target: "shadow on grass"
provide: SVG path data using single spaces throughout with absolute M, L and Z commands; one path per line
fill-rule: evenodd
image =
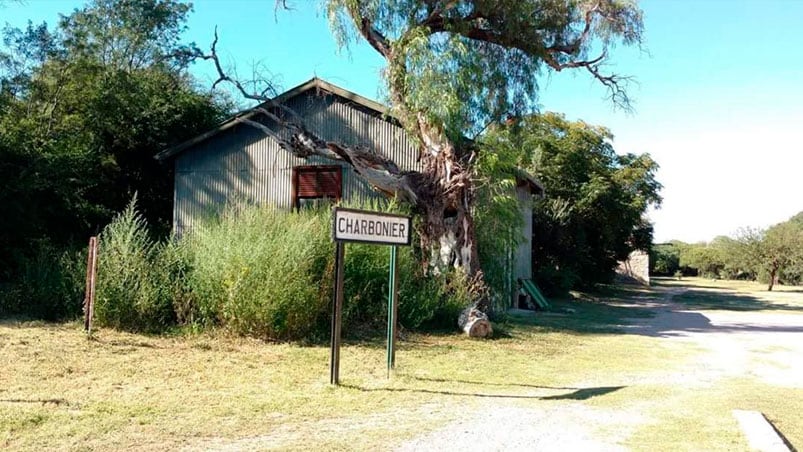
M 0 403 L 16 403 L 35 404 L 39 404 L 43 405 L 52 404 L 57 406 L 64 405 L 68 406 L 72 405 L 65 399 L 59 398 L 44 399 L 38 398 L 36 399 L 0 399 Z
M 752 311 L 794 311 L 803 312 L 803 306 L 795 306 L 777 302 L 771 302 L 749 295 L 720 288 L 717 292 L 706 290 L 702 290 L 688 289 L 672 298 L 673 302 L 680 304 L 689 309 L 700 310 Z
M 653 317 L 656 313 L 651 309 L 660 297 L 654 298 L 651 293 L 649 298 L 639 296 L 631 298 L 624 297 L 608 298 L 599 301 L 579 300 L 550 300 L 552 305 L 551 312 L 536 312 L 531 315 L 515 314 L 508 314 L 507 323 L 502 327 L 508 331 L 514 331 L 519 327 L 533 327 L 545 332 L 564 332 L 576 334 L 619 334 L 627 332 L 628 326 L 637 319 L 643 319 Z
M 542 389 L 565 390 L 578 390 L 578 388 L 570 387 L 559 387 L 536 385 L 517 383 L 504 383 L 488 382 L 464 380 L 439 378 L 434 378 L 420 377 L 411 375 L 399 374 L 406 377 L 421 381 L 444 383 L 456 383 L 476 385 L 487 386 L 510 386 Z
M 355 385 L 341 384 L 341 387 L 358 390 L 362 392 L 403 392 L 466 397 L 489 398 L 514 399 L 553 400 L 585 400 L 589 398 L 606 394 L 625 387 L 624 386 L 610 387 L 583 388 L 564 394 L 552 396 L 539 396 L 512 394 L 499 394 L 472 392 L 462 392 L 442 390 L 414 388 L 368 388 Z
M 579 389 L 571 393 L 560 395 L 542 397 L 541 400 L 586 400 L 590 398 L 607 394 L 614 392 L 625 387 L 626 386 L 612 386 L 610 387 L 599 387 Z
M 715 324 L 705 315 L 704 311 L 765 312 L 803 312 L 803 303 L 797 305 L 769 301 L 727 288 L 718 288 L 714 291 L 692 286 L 672 285 L 661 285 L 649 288 L 614 286 L 603 287 L 601 291 L 593 294 L 580 294 L 572 300 L 551 300 L 555 312 L 573 311 L 571 315 L 554 314 L 538 312 L 528 315 L 510 314 L 506 328 L 511 331 L 531 329 L 535 332 L 559 332 L 582 335 L 617 334 L 634 334 L 655 337 L 679 336 L 685 333 L 726 332 L 765 332 L 796 333 L 803 332 L 803 316 L 799 317 L 800 322 L 783 320 L 778 325 L 759 317 L 754 318 L 746 317 L 744 321 Z
M 631 325 L 626 331 L 627 334 L 634 334 L 655 337 L 671 337 L 682 336 L 692 333 L 739 333 L 743 332 L 776 333 L 803 333 L 803 315 L 801 319 L 801 323 L 797 325 L 779 325 L 764 323 L 757 321 L 752 323 L 748 322 L 714 324 L 707 316 L 700 312 L 677 310 L 665 312 L 658 322 L 643 323 Z
M 803 286 L 796 286 L 776 285 L 773 291 L 766 291 L 767 285 L 762 283 L 758 283 L 744 280 L 709 280 L 712 281 L 723 281 L 723 284 L 718 285 L 714 282 L 705 282 L 706 280 L 695 279 L 689 280 L 677 280 L 673 278 L 660 277 L 656 278 L 651 278 L 651 284 L 654 286 L 669 288 L 679 288 L 683 287 L 687 288 L 710 289 L 731 292 L 736 292 L 741 289 L 749 291 L 762 292 L 768 294 L 781 294 L 785 293 L 798 294 L 803 294 Z M 731 282 L 738 283 L 757 284 L 753 287 L 728 287 L 727 284 Z

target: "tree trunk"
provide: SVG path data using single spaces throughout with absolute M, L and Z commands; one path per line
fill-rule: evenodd
M 458 326 L 470 337 L 490 337 L 493 332 L 492 327 L 487 315 L 483 312 L 473 307 L 468 307 L 462 311 L 458 319 Z
M 772 290 L 774 286 L 777 282 L 777 275 L 779 267 L 774 261 L 770 270 L 769 280 L 768 287 L 767 291 L 772 291 Z
M 474 322 L 469 329 L 464 328 L 462 317 L 457 321 L 466 333 L 474 337 L 484 337 L 491 334 L 492 330 L 487 316 L 491 307 L 479 260 L 472 208 L 475 194 L 470 165 L 472 150 L 468 148 L 458 148 L 436 127 L 432 127 L 419 116 L 418 129 L 423 142 L 421 179 L 426 182 L 418 187 L 420 194 L 417 205 L 425 220 L 420 232 L 422 250 L 429 253 L 428 270 L 438 274 L 451 268 L 460 269 L 465 272 L 474 301 L 467 309 L 483 315 L 480 323 Z
M 426 199 L 421 199 L 418 206 L 422 211 L 426 221 L 421 234 L 422 248 L 430 252 L 429 266 L 437 272 L 445 270 L 451 267 L 463 269 L 469 277 L 473 277 L 480 271 L 473 219 L 471 209 L 473 198 L 473 184 L 468 170 L 458 163 L 450 151 L 434 155 L 426 153 L 422 159 L 422 172 L 429 185 Z

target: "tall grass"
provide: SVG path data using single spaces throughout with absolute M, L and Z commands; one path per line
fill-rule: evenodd
M 11 281 L 0 287 L 0 316 L 11 315 L 20 315 L 47 320 L 61 320 L 77 317 L 81 311 L 84 282 L 86 252 L 58 249 L 45 240 L 33 244 L 30 254 L 19 259 L 19 274 Z
M 219 217 L 193 230 L 183 242 L 191 268 L 187 282 L 192 291 L 192 305 L 181 315 L 186 319 L 206 325 L 222 326 L 237 333 L 275 339 L 292 339 L 313 337 L 325 330 L 322 324 L 331 293 L 329 281 L 332 270 L 329 260 L 333 249 L 328 236 L 328 225 L 322 212 L 307 211 L 296 214 L 281 213 L 271 208 L 241 207 L 230 207 Z
M 137 331 L 157 332 L 175 323 L 175 314 L 172 307 L 171 289 L 171 245 L 154 243 L 148 233 L 146 221 L 136 210 L 136 199 L 134 199 L 125 210 L 108 225 L 99 236 L 98 267 L 95 308 L 95 316 L 99 323 L 118 328 Z
M 295 214 L 268 207 L 230 205 L 218 216 L 200 224 L 179 240 L 156 243 L 150 239 L 146 224 L 132 204 L 100 234 L 96 315 L 100 324 L 128 330 L 158 332 L 175 325 L 192 325 L 197 328 L 221 328 L 233 333 L 274 340 L 318 340 L 327 337 L 334 279 L 334 245 L 331 240 L 331 214 L 329 210 L 306 210 Z M 408 329 L 453 327 L 460 310 L 471 301 L 464 279 L 458 274 L 435 276 L 425 274 L 413 247 L 401 247 L 398 254 L 399 322 Z M 345 255 L 343 330 L 345 335 L 365 335 L 383 330 L 386 323 L 389 267 L 389 246 L 347 244 Z

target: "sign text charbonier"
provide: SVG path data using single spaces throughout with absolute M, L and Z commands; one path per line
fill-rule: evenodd
M 339 208 L 334 208 L 333 237 L 335 241 L 360 242 L 396 245 L 411 245 L 411 221 L 410 217 L 381 213 Z

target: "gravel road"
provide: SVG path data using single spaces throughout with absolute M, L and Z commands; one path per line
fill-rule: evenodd
M 665 296 L 650 308 L 656 311 L 656 317 L 635 320 L 627 329 L 627 333 L 656 337 L 663 341 L 680 341 L 694 344 L 704 351 L 688 364 L 677 370 L 633 377 L 633 381 L 621 381 L 627 385 L 650 384 L 673 384 L 691 386 L 715 385 L 720 380 L 733 377 L 752 377 L 773 385 L 798 388 L 803 387 L 803 315 L 783 312 L 705 311 L 689 310 L 671 300 L 684 289 L 665 289 Z M 608 410 L 575 401 L 553 404 L 546 402 L 525 406 L 509 400 L 491 399 L 470 415 L 439 430 L 425 434 L 402 445 L 399 451 L 492 451 L 497 450 L 582 451 L 612 451 L 627 450 L 621 444 L 642 421 L 638 410 Z

